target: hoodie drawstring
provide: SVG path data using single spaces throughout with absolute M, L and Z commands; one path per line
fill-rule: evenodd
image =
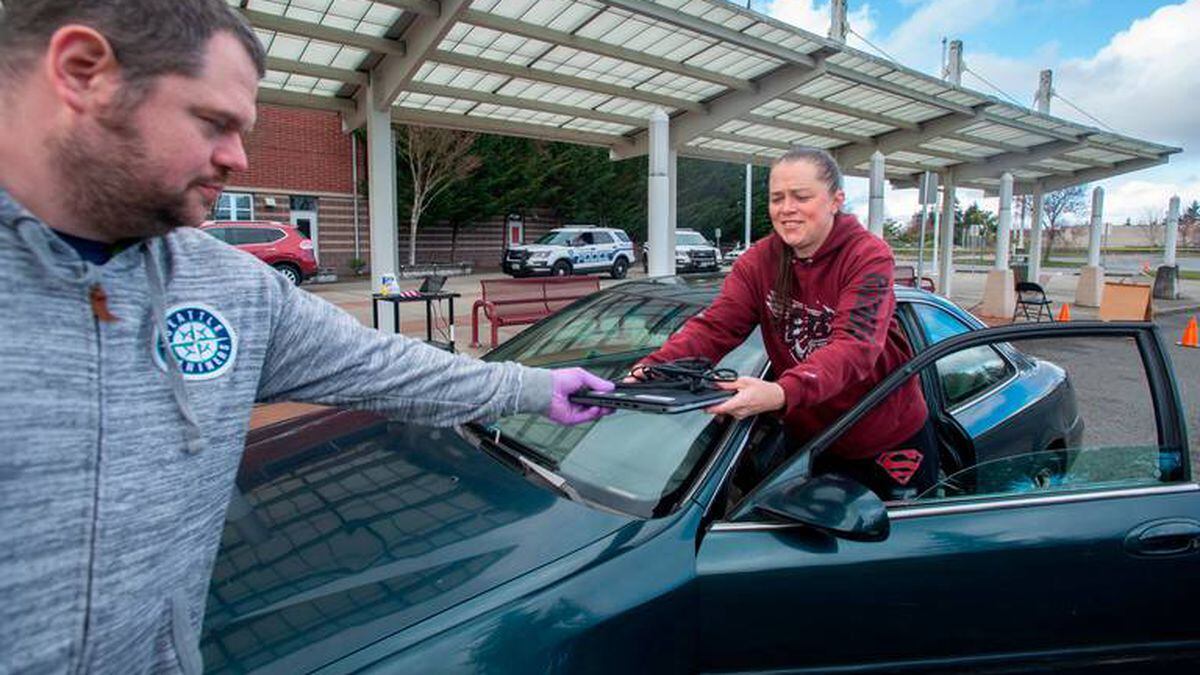
M 185 421 L 185 432 L 187 439 L 187 453 L 196 454 L 203 450 L 204 443 L 199 424 L 192 409 L 178 361 L 168 341 L 165 305 L 165 289 L 160 272 L 157 255 L 150 245 L 143 243 L 143 247 L 149 284 L 149 294 L 155 325 L 158 330 L 158 344 L 154 347 L 162 349 L 167 366 L 167 376 L 178 408 Z

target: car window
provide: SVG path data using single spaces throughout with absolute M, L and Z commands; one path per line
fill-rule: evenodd
M 1031 366 L 1017 374 L 1012 385 L 984 393 L 970 407 L 957 410 L 953 418 L 970 439 L 961 443 L 943 438 L 943 452 L 953 450 L 961 462 L 943 461 L 943 478 L 936 488 L 921 496 L 922 500 L 1011 496 L 1038 493 L 1152 486 L 1182 480 L 1185 452 L 1162 443 L 1157 430 L 1157 413 L 1140 353 L 1131 340 L 1114 338 L 1060 338 L 1013 341 L 1010 346 L 1027 357 Z M 937 362 L 938 375 L 954 369 L 976 347 L 951 354 Z M 976 384 L 964 374 L 963 389 Z
M 946 405 L 953 407 L 968 401 L 1008 378 L 1015 372 L 1015 368 L 992 346 L 980 346 L 959 352 L 938 362 L 937 369 Z M 922 303 L 912 303 L 912 308 L 929 344 L 935 344 L 945 339 L 971 330 L 970 326 L 944 309 Z
M 622 410 L 592 423 L 573 427 L 558 426 L 540 415 L 517 415 L 503 419 L 496 425 L 503 433 L 533 448 L 538 454 L 552 462 L 558 472 L 574 484 L 582 484 L 606 495 L 610 507 L 645 517 L 674 502 L 671 497 L 689 484 L 729 422 L 700 411 L 673 415 L 664 415 Z M 487 355 L 487 360 L 514 360 L 530 366 L 545 367 L 581 366 L 602 377 L 614 380 L 623 377 L 638 360 L 655 349 L 705 305 L 677 299 L 622 292 L 618 286 L 561 311 L 546 322 L 524 332 Z M 759 374 L 765 366 L 766 356 L 757 331 L 719 363 L 745 375 Z
M 567 246 L 574 238 L 576 233 L 567 231 L 551 231 L 538 239 L 535 244 L 548 245 Z
M 228 242 L 229 239 L 228 228 L 204 228 L 202 231 L 224 242 Z
M 612 237 L 608 233 L 600 232 L 591 233 L 595 244 L 609 244 L 613 242 Z
M 617 230 L 612 233 L 619 241 L 625 243 L 630 242 L 630 239 L 627 234 L 623 231 Z
M 710 244 L 703 236 L 698 233 L 692 232 L 677 232 L 677 244 L 681 245 L 698 246 L 704 246 Z
M 282 239 L 286 236 L 284 232 L 278 229 L 260 228 L 252 229 L 248 228 L 243 231 L 241 236 L 243 240 L 241 243 L 256 244 L 260 244 L 271 243 Z

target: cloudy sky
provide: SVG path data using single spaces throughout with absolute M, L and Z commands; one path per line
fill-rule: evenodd
M 1163 0 L 848 0 L 851 30 L 908 67 L 936 75 L 941 72 L 942 38 L 963 40 L 966 72 L 963 86 L 1031 106 L 1040 69 L 1053 69 L 1055 90 L 1063 97 L 1119 133 L 1183 148 L 1167 165 L 1099 182 L 1106 190 L 1106 221 L 1140 220 L 1152 213 L 1165 212 L 1169 196 L 1179 195 L 1185 204 L 1200 199 L 1200 41 L 1200 0 L 1170 2 Z M 753 0 L 753 9 L 814 32 L 826 34 L 829 23 L 829 0 Z M 915 190 L 888 190 L 888 215 L 905 219 L 915 208 Z M 865 214 L 867 186 L 864 179 L 848 179 L 847 193 L 853 209 Z M 1057 98 L 1051 101 L 1051 114 L 1094 126 L 1099 125 Z M 964 205 L 976 201 L 995 210 L 995 200 L 984 200 L 980 191 L 959 191 Z M 874 54 L 880 53 L 853 34 L 849 44 Z M 975 73 L 1003 91 L 998 92 Z

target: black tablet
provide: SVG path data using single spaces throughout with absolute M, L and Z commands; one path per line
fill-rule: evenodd
M 639 384 L 628 386 L 618 383 L 613 391 L 605 393 L 590 391 L 573 394 L 568 399 L 576 404 L 635 410 L 664 414 L 673 414 L 706 408 L 719 403 L 733 396 L 737 391 L 712 388 L 705 388 L 697 392 L 693 392 L 686 389 L 667 386 L 656 387 Z

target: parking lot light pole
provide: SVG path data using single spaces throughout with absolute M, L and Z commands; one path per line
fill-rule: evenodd
M 746 164 L 745 191 L 744 228 L 744 246 L 748 248 L 751 241 L 752 198 L 752 188 L 753 164 Z
M 668 276 L 674 274 L 674 248 L 670 228 L 669 132 L 669 118 L 663 109 L 658 108 L 651 114 L 649 123 L 648 220 L 648 241 L 649 251 L 648 270 L 649 276 Z

